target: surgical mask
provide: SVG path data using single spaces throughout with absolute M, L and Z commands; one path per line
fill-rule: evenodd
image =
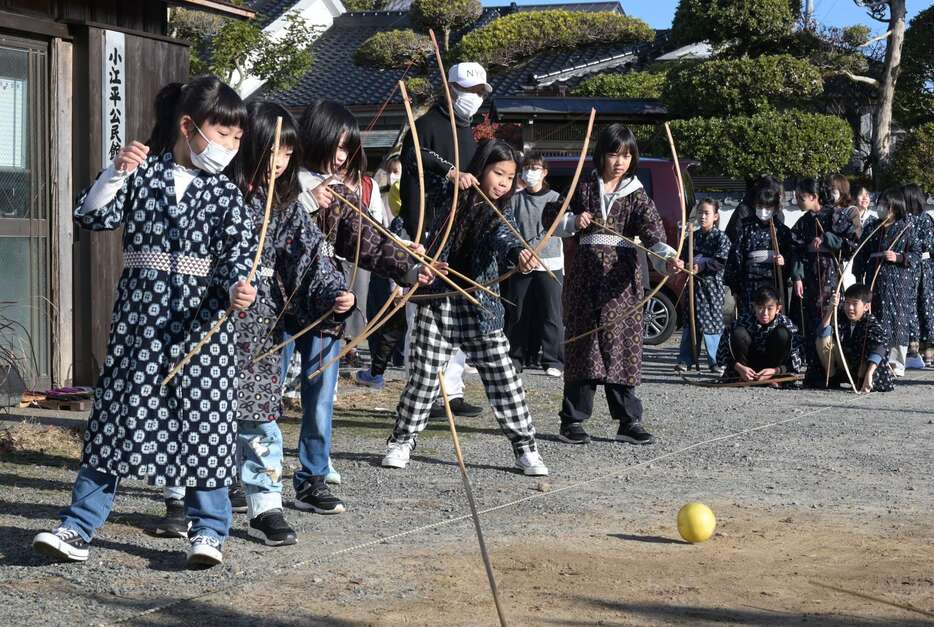
M 394 185 L 400 181 L 401 177 L 402 176 L 398 173 L 393 172 L 389 174 L 389 183 L 390 185 Z
M 834 203 L 838 202 L 841 196 L 841 194 L 839 190 L 835 189 L 831 192 L 831 197 Z
M 462 120 L 469 121 L 479 110 L 483 102 L 483 97 L 475 93 L 462 91 L 454 89 L 455 99 L 454 97 L 453 108 L 456 116 Z
M 756 216 L 762 221 L 766 221 L 772 217 L 774 210 L 766 208 L 757 208 L 756 211 Z
M 217 174 L 223 171 L 235 157 L 238 151 L 236 149 L 232 150 L 228 150 L 216 142 L 207 138 L 197 125 L 194 126 L 203 139 L 208 142 L 206 148 L 200 153 L 196 153 L 193 149 L 188 138 L 186 138 L 190 152 L 191 163 L 197 168 L 211 174 Z
M 529 186 L 534 187 L 543 181 L 543 171 L 539 169 L 523 169 L 521 176 L 522 178 Z

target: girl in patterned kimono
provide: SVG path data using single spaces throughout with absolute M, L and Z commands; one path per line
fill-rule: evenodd
M 430 272 L 425 272 L 398 243 L 378 231 L 352 208 L 337 200 L 331 190 L 360 207 L 359 182 L 367 166 L 357 121 L 347 109 L 337 103 L 318 101 L 306 108 L 299 122 L 303 169 L 299 170 L 300 202 L 325 235 L 325 250 L 341 271 L 352 271 L 354 262 L 361 268 L 390 279 L 400 285 L 409 286 L 418 281 L 431 281 Z M 301 466 L 293 476 L 297 508 L 322 514 L 339 514 L 346 510 L 343 502 L 332 493 L 327 483 L 340 481 L 330 462 L 332 414 L 340 364 L 331 360 L 342 347 L 343 323 L 339 320 L 327 320 L 295 341 L 301 360 L 301 394 L 303 413 L 298 455 Z M 286 316 L 287 331 L 293 334 L 304 328 L 316 318 L 288 312 Z M 330 366 L 311 381 L 308 377 L 330 361 Z M 286 351 L 285 360 L 291 359 L 291 351 Z
M 870 222 L 864 229 L 863 239 L 867 241 L 854 261 L 854 274 L 857 281 L 869 286 L 873 293 L 872 311 L 884 327 L 891 343 L 889 358 L 895 377 L 903 377 L 911 331 L 917 326 L 917 294 L 914 288 L 914 273 L 921 263 L 921 257 L 915 220 L 907 213 L 904 193 L 898 189 L 890 189 L 881 194 L 877 204 L 882 228 L 876 229 L 880 223 Z
M 69 505 L 62 512 L 60 526 L 36 536 L 32 546 L 41 553 L 69 561 L 87 561 L 92 537 L 108 518 L 120 478 L 145 479 L 158 486 L 186 486 L 185 506 L 190 525 L 187 558 L 189 566 L 211 566 L 222 562 L 222 545 L 232 522 L 227 489 L 236 474 L 235 448 L 238 383 L 234 323 L 228 319 L 172 380 L 163 386 L 163 378 L 222 317 L 229 306 L 242 311 L 252 303 L 257 292 L 246 281 L 257 245 L 257 230 L 238 189 L 222 172 L 236 154 L 247 120 L 246 108 L 237 93 L 214 77 L 201 77 L 185 85 L 174 83 L 162 88 L 156 100 L 158 120 L 147 146 L 135 141 L 121 149 L 91 188 L 79 198 L 75 214 L 78 225 L 93 230 L 113 230 L 123 225 L 124 269 L 118 285 L 107 355 L 96 387 L 94 405 L 85 434 L 82 462 Z
M 820 322 L 824 308 L 833 296 L 839 277 L 841 252 L 845 241 L 844 235 L 835 231 L 834 216 L 836 211 L 830 206 L 822 206 L 820 191 L 816 179 L 809 178 L 798 181 L 796 192 L 797 206 L 805 213 L 796 222 L 791 231 L 796 263 L 793 273 L 795 295 L 801 299 L 805 313 L 801 330 L 806 339 L 813 340 Z M 852 223 L 844 221 L 843 225 L 852 228 Z
M 700 226 L 694 233 L 693 270 L 698 274 L 694 277 L 695 329 L 705 348 L 709 369 L 719 373 L 716 357 L 720 336 L 723 330 L 724 285 L 723 280 L 724 269 L 731 245 L 728 236 L 719 229 L 719 202 L 711 198 L 705 198 L 696 207 L 696 218 Z M 686 371 L 695 364 L 695 348 L 691 344 L 691 325 L 689 320 L 684 326 L 680 346 L 677 370 Z M 688 261 L 688 252 L 685 248 L 682 252 L 682 260 Z
M 437 280 L 424 290 L 428 299 L 418 303 L 410 352 L 411 372 L 397 407 L 395 424 L 381 463 L 383 467 L 401 469 L 407 467 L 418 436 L 425 429 L 434 402 L 439 393 L 439 370 L 446 366 L 455 350 L 462 349 L 476 366 L 495 417 L 511 444 L 515 467 L 528 476 L 545 476 L 549 473 L 538 451 L 534 428 L 522 383 L 509 354 L 509 344 L 504 331 L 504 307 L 500 300 L 480 291 L 475 293 L 482 309 L 462 297 L 429 293 L 447 291 L 446 285 Z M 535 266 L 535 259 L 476 191 L 468 189 L 460 194 L 449 237 L 440 251 L 429 249 L 430 255 L 438 254 L 439 260 L 468 278 L 497 290 L 495 281 L 506 268 L 517 266 L 522 273 L 530 273 Z M 477 180 L 480 190 L 498 206 L 500 212 L 516 228 L 508 202 L 515 190 L 518 156 L 510 144 L 497 140 L 489 140 L 480 144 L 467 170 Z M 447 206 L 435 208 L 434 233 L 445 232 L 450 215 L 452 185 L 439 200 Z
M 918 338 L 924 350 L 924 362 L 929 367 L 934 366 L 934 258 L 934 220 L 925 210 L 927 199 L 922 189 L 917 184 L 910 184 L 903 187 L 908 212 L 916 222 L 917 241 L 919 245 L 920 263 L 916 273 L 916 278 L 918 282 L 917 295 Z
M 740 314 L 753 312 L 753 297 L 760 288 L 766 286 L 774 287 L 778 291 L 785 291 L 785 285 L 778 286 L 777 266 L 787 270 L 793 267 L 793 247 L 790 229 L 776 219 L 775 214 L 781 208 L 783 192 L 781 185 L 771 177 L 764 177 L 757 184 L 752 197 L 755 213 L 742 222 L 728 259 L 724 280 L 733 293 Z M 774 249 L 770 224 L 774 224 L 778 242 L 778 251 Z M 788 278 L 787 271 L 783 276 L 783 280 Z
M 593 154 L 594 170 L 575 192 L 561 228 L 573 235 L 579 247 L 567 271 L 563 297 L 567 340 L 560 437 L 565 443 L 582 444 L 591 441 L 582 424 L 591 417 L 597 385 L 603 385 L 612 418 L 620 421 L 616 440 L 633 444 L 651 444 L 655 439 L 642 425 L 642 404 L 634 389 L 640 383 L 644 325 L 642 308 L 637 306 L 644 296 L 638 252 L 624 240 L 603 229 L 603 224 L 629 238 L 639 237 L 642 244 L 669 261 L 660 268 L 655 256 L 648 257 L 660 272 L 673 272 L 685 265 L 665 242 L 665 229 L 659 213 L 637 177 L 639 153 L 635 137 L 630 129 L 620 124 L 612 124 L 600 131 Z M 542 224 L 552 224 L 560 208 L 550 205 L 543 213 Z

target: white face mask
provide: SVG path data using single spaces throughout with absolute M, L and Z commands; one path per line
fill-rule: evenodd
M 238 150 L 228 150 L 216 142 L 207 138 L 196 124 L 195 128 L 204 140 L 208 142 L 206 148 L 200 153 L 196 153 L 193 149 L 188 138 L 186 138 L 190 152 L 190 156 L 192 164 L 199 169 L 212 174 L 217 174 L 223 171 L 234 158 L 237 154 Z
M 838 202 L 841 196 L 841 194 L 839 190 L 835 189 L 831 192 L 831 197 L 834 203 Z
M 392 172 L 389 175 L 389 183 L 390 185 L 394 185 L 400 181 L 401 177 L 402 176 L 398 173 Z
M 461 91 L 453 88 L 454 97 L 453 108 L 456 116 L 462 120 L 469 121 L 479 110 L 483 102 L 483 97 L 477 94 L 470 92 Z
M 528 186 L 534 187 L 543 181 L 543 171 L 539 169 L 523 169 L 521 175 L 522 178 Z
M 769 220 L 772 216 L 774 212 L 772 209 L 764 208 L 757 208 L 756 211 L 756 215 L 761 221 L 765 221 Z

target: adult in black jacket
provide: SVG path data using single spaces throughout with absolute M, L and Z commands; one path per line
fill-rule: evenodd
M 445 186 L 455 179 L 454 165 L 454 145 L 446 100 L 442 93 L 439 99 L 439 104 L 415 122 L 421 148 L 426 194 L 425 217 L 422 243 L 428 244 L 437 218 L 445 214 L 448 207 L 443 207 Z M 453 65 L 449 71 L 449 83 L 452 89 L 461 170 L 460 189 L 467 189 L 477 182 L 473 176 L 463 171 L 472 160 L 477 147 L 470 124 L 472 118 L 490 91 L 490 87 L 486 82 L 486 73 L 479 64 L 470 62 Z M 402 173 L 400 184 L 401 207 L 400 212 L 407 232 L 415 235 L 419 216 L 419 197 L 418 170 L 411 133 L 404 138 L 401 151 Z

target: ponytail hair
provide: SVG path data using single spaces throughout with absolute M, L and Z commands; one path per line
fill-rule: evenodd
M 298 171 L 301 160 L 300 144 L 297 125 L 291 113 L 281 105 L 270 101 L 260 100 L 247 103 L 249 123 L 244 132 L 237 155 L 225 172 L 228 176 L 242 191 L 244 198 L 248 201 L 258 192 L 266 192 L 271 162 L 274 160 L 272 152 L 275 135 L 276 118 L 281 117 L 280 149 L 289 149 L 293 151 L 289 164 L 280 176 L 276 178 L 275 186 L 274 207 L 279 208 L 292 204 L 297 198 L 301 190 L 298 180 Z
M 205 123 L 218 124 L 245 130 L 248 125 L 247 110 L 240 96 L 230 87 L 214 76 L 201 76 L 185 84 L 176 82 L 165 85 L 158 93 L 155 100 L 155 110 L 156 122 L 147 143 L 150 148 L 150 154 L 158 155 L 173 149 L 177 139 L 179 119 L 184 115 L 190 116 L 199 127 Z

